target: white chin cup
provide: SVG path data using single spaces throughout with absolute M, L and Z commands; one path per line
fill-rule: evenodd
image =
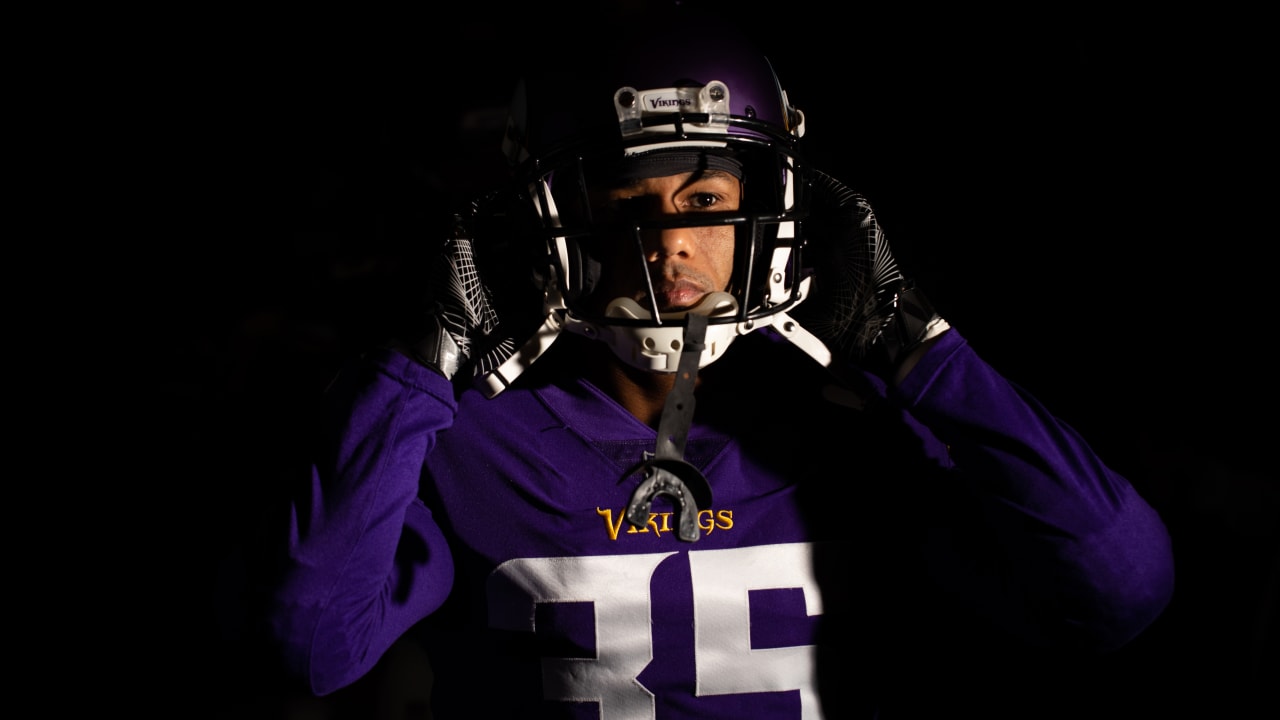
M 572 332 L 607 343 L 620 359 L 639 369 L 658 372 L 676 372 L 684 343 L 684 325 L 636 326 L 587 321 L 580 318 L 568 317 L 565 328 Z M 738 311 L 738 301 L 727 292 L 708 293 L 697 305 L 685 310 L 659 314 L 662 322 L 678 322 L 690 313 L 706 316 L 710 319 L 731 317 Z M 699 368 L 704 367 L 720 357 L 730 344 L 741 332 L 737 323 L 712 323 L 707 326 L 703 352 L 699 362 Z M 653 314 L 631 298 L 620 297 L 610 302 L 605 311 L 605 318 L 652 321 Z

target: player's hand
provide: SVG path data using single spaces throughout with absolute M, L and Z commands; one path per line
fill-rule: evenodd
M 495 335 L 499 325 L 491 292 L 482 280 L 476 261 L 472 236 L 462 219 L 458 217 L 453 235 L 447 239 L 432 262 L 424 305 L 412 322 L 393 343 L 396 348 L 451 380 L 464 366 L 474 372 L 478 360 L 500 354 L 503 348 L 511 347 L 511 341 Z
M 815 172 L 812 190 L 811 216 L 805 222 L 807 264 L 816 268 L 812 295 L 792 313 L 799 322 L 825 343 L 832 352 L 841 353 L 863 368 L 889 380 L 900 379 L 907 368 L 904 364 L 915 359 L 912 351 L 949 328 L 918 288 L 901 273 L 867 199 L 824 173 Z

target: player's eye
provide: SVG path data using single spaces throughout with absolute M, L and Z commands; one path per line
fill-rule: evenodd
M 692 209 L 698 210 L 705 209 L 713 209 L 721 202 L 721 198 L 717 194 L 704 192 L 698 192 L 690 195 L 687 199 L 687 205 Z

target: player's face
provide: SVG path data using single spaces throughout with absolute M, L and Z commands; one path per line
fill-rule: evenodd
M 733 272 L 735 236 L 733 226 L 719 225 L 643 231 L 641 243 L 648 272 L 651 278 L 660 312 L 675 311 L 693 306 L 708 293 L 727 289 Z M 720 171 L 709 170 L 636 180 L 624 186 L 612 188 L 597 196 L 597 211 L 614 218 L 655 219 L 663 216 L 732 211 L 738 210 L 742 199 L 742 185 L 734 175 Z M 646 307 L 650 305 L 646 283 L 636 259 L 637 250 L 634 238 L 619 236 L 609 240 L 602 278 L 602 291 L 596 294 L 604 302 L 620 296 L 630 297 Z

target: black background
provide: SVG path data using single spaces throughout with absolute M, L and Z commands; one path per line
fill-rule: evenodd
M 766 42 L 790 100 L 807 113 L 809 156 L 871 198 L 901 263 L 978 351 L 1083 433 L 1159 509 L 1174 537 L 1179 586 L 1169 610 L 1134 646 L 1071 679 L 1085 685 L 1102 677 L 1130 718 L 1201 702 L 1233 705 L 1276 682 L 1277 484 L 1272 457 L 1277 395 L 1272 346 L 1273 148 L 1273 54 L 1258 17 L 1094 14 L 1081 7 L 1025 12 L 874 12 L 817 2 L 789 2 L 755 18 L 734 8 Z M 185 603 L 165 625 L 154 671 L 178 704 L 235 717 L 255 689 L 240 685 L 243 659 L 225 648 L 226 571 L 254 547 L 261 506 L 275 496 L 294 456 L 302 420 L 337 365 L 384 334 L 392 281 L 439 230 L 450 209 L 502 175 L 498 136 L 516 68 L 536 61 L 541 44 L 572 42 L 576 32 L 609 32 L 607 14 L 560 15 L 488 5 L 393 17 L 330 15 L 188 18 L 135 60 L 150 108 L 147 126 L 133 130 L 156 148 L 156 189 L 175 209 L 146 278 L 147 414 L 163 421 L 146 430 L 157 470 L 182 488 L 168 497 L 189 509 L 149 552 L 161 555 L 181 546 Z M 155 593 L 172 594 L 162 575 Z

